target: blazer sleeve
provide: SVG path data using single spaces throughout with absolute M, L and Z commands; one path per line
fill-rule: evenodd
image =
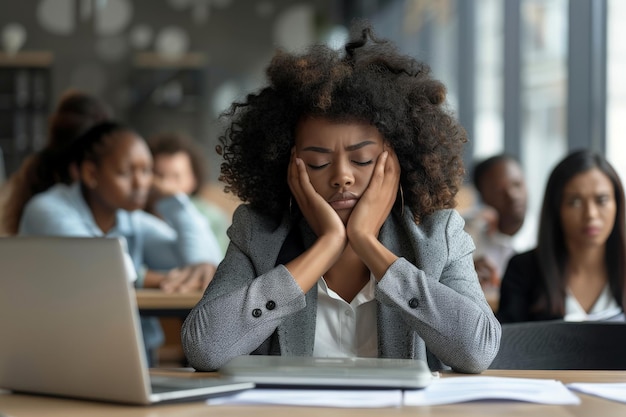
M 473 245 L 470 237 L 463 229 L 463 220 L 455 210 L 446 211 L 447 219 L 440 216 L 432 221 L 433 225 L 427 237 L 414 243 L 421 248 L 423 263 L 442 263 L 442 267 L 426 272 L 402 257 L 392 264 L 377 286 L 377 297 L 382 303 L 400 311 L 409 328 L 413 329 L 424 340 L 426 347 L 443 362 L 457 371 L 469 373 L 479 373 L 489 366 L 499 349 L 501 328 L 485 298 L 477 278 L 472 259 Z M 443 224 L 440 231 L 437 224 Z
M 232 225 L 228 231 L 231 241 L 225 257 L 217 269 L 216 274 L 199 303 L 192 310 L 183 324 L 182 333 L 182 342 L 185 354 L 191 366 L 198 370 L 217 370 L 230 359 L 236 356 L 250 354 L 269 338 L 284 318 L 304 308 L 306 304 L 305 295 L 285 267 L 281 264 L 263 273 L 257 270 L 255 259 L 262 257 L 270 258 L 276 255 L 263 252 L 264 247 L 255 236 L 266 235 L 270 246 L 272 239 L 280 239 L 267 230 L 263 230 L 257 219 L 251 216 L 248 208 L 242 207 L 235 212 Z

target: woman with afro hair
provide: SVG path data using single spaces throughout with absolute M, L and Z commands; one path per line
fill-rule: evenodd
M 389 41 L 377 39 L 366 22 L 354 25 L 352 38 L 341 52 L 318 44 L 301 55 L 278 51 L 267 69 L 268 85 L 230 108 L 226 115 L 230 121 L 217 152 L 225 158 L 221 168 L 221 181 L 246 204 L 239 205 L 228 233 L 231 240 L 226 256 L 200 301 L 187 317 L 182 330 L 183 347 L 189 363 L 198 370 L 217 370 L 235 356 L 252 354 L 329 357 L 382 357 L 426 360 L 431 369 L 451 369 L 475 374 L 487 368 L 499 349 L 501 328 L 484 297 L 472 263 L 473 241 L 463 230 L 463 220 L 453 207 L 464 173 L 462 150 L 467 134 L 445 108 L 446 87 L 431 77 L 427 66 L 401 54 Z

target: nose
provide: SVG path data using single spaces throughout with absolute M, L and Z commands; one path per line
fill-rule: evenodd
M 139 189 L 151 187 L 150 186 L 152 179 L 152 172 L 147 172 L 143 170 L 136 170 L 133 176 L 133 180 L 132 184 L 134 189 Z
M 505 195 L 508 200 L 511 201 L 515 201 L 521 199 L 523 196 L 523 187 L 519 185 L 512 185 L 505 188 Z
M 584 207 L 585 207 L 584 213 L 586 218 L 594 218 L 598 216 L 599 211 L 597 206 L 595 202 L 594 201 L 590 201 L 586 203 Z
M 336 188 L 343 188 L 348 187 L 354 184 L 354 175 L 350 167 L 350 164 L 342 161 L 334 163 L 334 168 L 331 179 L 331 185 Z

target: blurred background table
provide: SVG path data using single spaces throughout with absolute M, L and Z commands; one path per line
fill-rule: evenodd
M 137 303 L 140 315 L 145 316 L 153 316 L 158 317 L 164 332 L 165 340 L 164 344 L 159 349 L 157 366 L 161 367 L 180 366 L 186 364 L 186 360 L 183 352 L 180 335 L 182 323 L 192 309 L 202 297 L 203 293 L 201 291 L 189 293 L 166 293 L 159 289 L 147 289 L 144 288 L 135 290 Z
M 197 303 L 201 299 L 203 292 L 181 293 L 166 293 L 158 289 L 137 289 L 136 294 L 137 304 L 141 315 L 174 317 L 186 317 L 189 312 Z

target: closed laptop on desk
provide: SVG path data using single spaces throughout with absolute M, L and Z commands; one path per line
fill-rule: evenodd
M 220 373 L 235 380 L 253 382 L 260 386 L 296 387 L 363 388 L 382 388 L 411 389 L 422 388 L 428 385 L 432 379 L 432 375 L 426 363 L 422 360 L 379 358 L 323 358 L 250 355 L 236 357 L 220 369 Z
M 0 239 L 0 387 L 16 391 L 138 404 L 219 395 L 253 387 L 252 383 L 237 383 L 218 378 L 171 379 L 160 378 L 161 387 L 151 387 L 135 299 L 124 263 L 122 244 L 118 239 L 95 238 L 13 237 Z

